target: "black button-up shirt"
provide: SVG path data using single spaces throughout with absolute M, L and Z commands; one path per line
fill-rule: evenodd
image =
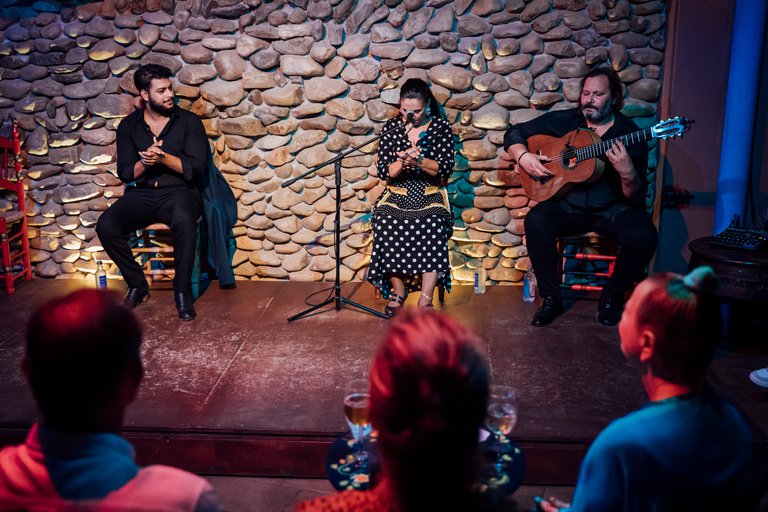
M 573 213 L 593 213 L 612 220 L 629 207 L 643 208 L 645 206 L 634 202 L 623 194 L 620 176 L 606 156 L 596 157 L 603 160 L 605 165 L 602 177 L 595 182 L 576 184 L 561 200 L 566 210 Z M 559 111 L 549 112 L 530 121 L 511 126 L 504 135 L 504 150 L 517 143 L 521 143 L 527 146 L 527 139 L 533 135 L 542 134 L 559 138 L 578 128 L 587 128 L 587 122 L 577 108 Z M 640 142 L 625 147 L 642 184 L 641 189 L 646 191 L 648 184 L 646 175 L 648 152 L 647 142 Z M 601 136 L 602 140 L 607 140 L 640 130 L 636 124 L 624 115 L 617 113 L 613 125 Z
M 139 152 L 145 151 L 153 144 L 154 135 L 144 118 L 144 109 L 139 109 L 129 115 L 119 124 L 117 132 L 117 176 L 125 183 L 135 182 L 136 186 L 140 188 L 147 187 L 160 188 L 191 185 L 195 184 L 204 170 L 210 148 L 203 123 L 197 115 L 176 107 L 165 127 L 157 138 L 163 142 L 161 148 L 163 152 L 178 157 L 182 163 L 183 175 L 172 170 L 162 163 L 151 166 L 138 178 L 134 179 L 134 166 L 140 159 Z

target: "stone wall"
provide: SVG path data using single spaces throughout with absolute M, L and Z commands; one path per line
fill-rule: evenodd
M 451 123 L 457 143 L 456 168 L 448 186 L 455 217 L 455 236 L 450 242 L 453 279 L 470 282 L 475 267 L 484 265 L 492 283 L 519 283 L 528 264 L 522 220 L 532 204 L 525 196 L 501 146 L 505 128 L 553 109 L 571 108 L 577 100 L 579 80 L 590 68 L 607 62 L 617 70 L 627 89 L 625 112 L 643 128 L 655 123 L 664 45 L 664 1 L 649 0 L 298 0 L 293 2 L 252 0 L 107 0 L 76 5 L 42 2 L 3 7 L 0 22 L 0 118 L 16 118 L 24 132 L 25 167 L 28 171 L 30 237 L 38 276 L 79 279 L 95 271 L 95 260 L 107 260 L 93 229 L 100 214 L 122 194 L 123 186 L 115 176 L 115 130 L 120 120 L 139 103 L 131 75 L 141 63 L 160 63 L 172 69 L 179 105 L 202 116 L 217 163 L 239 200 L 234 269 L 239 279 L 333 280 L 333 167 L 282 190 L 280 184 L 380 131 L 384 123 L 398 113 L 398 85 L 411 76 L 427 80 Z M 384 186 L 375 175 L 375 143 L 342 163 L 342 280 L 363 279 L 371 253 L 370 209 Z M 117 276 L 114 266 L 106 264 L 110 276 Z M 653 150 L 648 168 L 657 167 Z M 0 207 L 10 208 L 11 196 Z

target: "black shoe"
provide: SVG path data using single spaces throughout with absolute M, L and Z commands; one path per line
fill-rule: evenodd
M 543 300 L 542 304 L 534 315 L 530 325 L 537 326 L 545 326 L 553 322 L 563 311 L 563 306 L 562 299 L 549 296 L 545 296 Z
M 385 308 L 385 315 L 389 318 L 393 318 L 399 313 L 401 309 L 405 299 L 396 293 L 392 292 L 390 295 L 390 302 L 394 302 L 398 305 L 394 306 L 389 306 L 388 304 Z M 405 293 L 406 297 L 407 297 L 407 292 Z
M 129 289 L 124 300 L 124 304 L 129 307 L 133 309 L 150 298 L 149 287 L 148 283 L 145 280 L 142 284 L 135 288 L 129 288 Z
M 193 305 L 194 300 L 191 292 L 184 292 L 174 291 L 175 302 L 179 317 L 181 319 L 185 321 L 192 321 L 196 316 L 196 312 Z
M 602 295 L 598 307 L 598 322 L 607 326 L 613 326 L 620 322 L 622 314 L 624 302 L 624 297 L 620 296 Z

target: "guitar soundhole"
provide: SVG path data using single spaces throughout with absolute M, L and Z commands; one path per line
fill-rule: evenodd
M 566 147 L 560 155 L 560 159 L 561 167 L 565 170 L 571 170 L 577 167 L 578 162 L 576 157 L 572 146 L 567 145 Z

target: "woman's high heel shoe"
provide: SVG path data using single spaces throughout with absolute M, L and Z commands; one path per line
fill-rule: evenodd
M 398 304 L 397 306 L 391 306 L 387 305 L 385 308 L 385 314 L 390 318 L 394 317 L 402 308 L 405 299 L 399 295 L 391 292 L 390 297 L 390 301 L 394 302 Z

